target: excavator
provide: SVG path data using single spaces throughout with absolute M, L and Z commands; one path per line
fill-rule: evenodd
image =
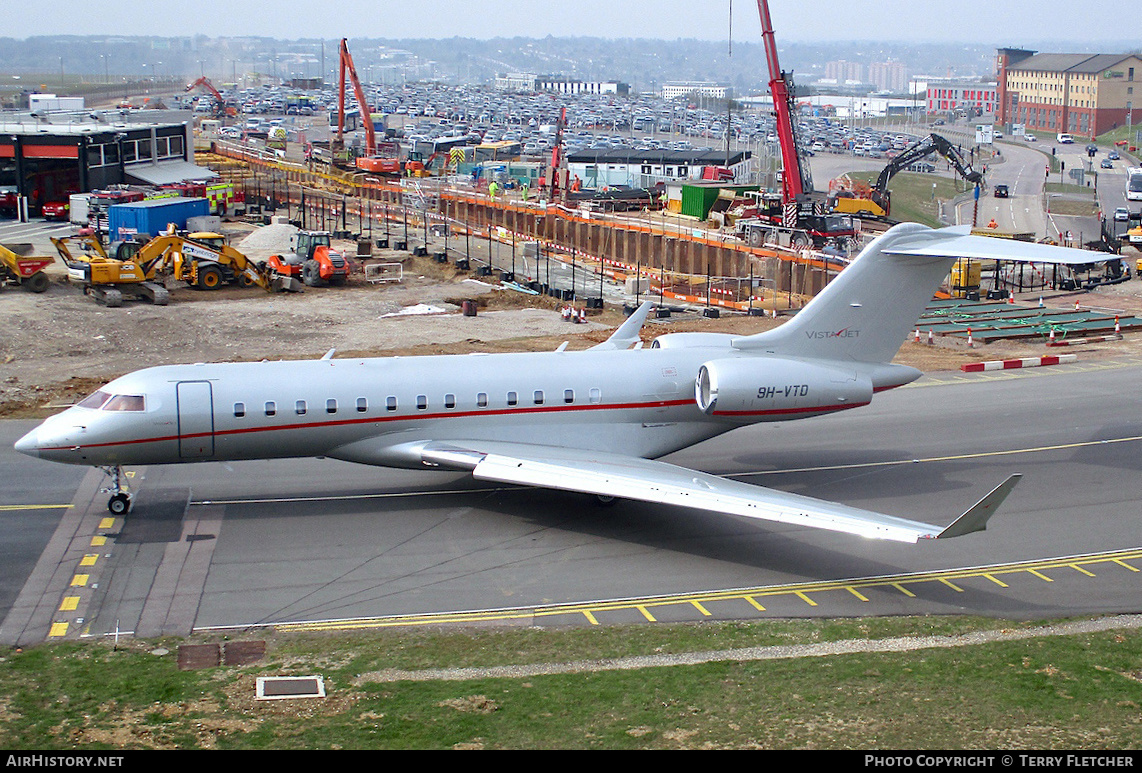
M 835 181 L 828 201 L 832 212 L 882 219 L 889 217 L 891 210 L 891 196 L 888 185 L 893 176 L 900 171 L 934 153 L 942 155 L 963 179 L 974 184 L 982 182 L 983 174 L 973 169 L 948 140 L 941 136 L 933 133 L 905 148 L 882 169 L 874 186 L 858 181 Z
M 125 295 L 148 300 L 157 305 L 169 304 L 169 292 L 163 283 L 168 277 L 204 290 L 216 289 L 227 283 L 249 286 L 257 285 L 270 292 L 301 292 L 303 288 L 293 277 L 276 275 L 267 265 L 256 263 L 225 243 L 224 236 L 211 233 L 198 233 L 185 236 L 167 233 L 141 244 L 137 242 L 121 242 L 110 255 L 94 234 L 83 234 L 66 237 L 53 237 L 52 241 L 68 269 L 69 277 L 83 285 L 85 293 L 92 296 L 97 302 L 110 307 L 120 307 Z
M 205 88 L 215 100 L 215 117 L 222 118 L 226 116 L 233 117 L 237 115 L 237 108 L 232 105 L 227 105 L 223 96 L 213 85 L 209 79 L 203 76 L 186 86 L 185 91 L 189 92 L 199 86 Z

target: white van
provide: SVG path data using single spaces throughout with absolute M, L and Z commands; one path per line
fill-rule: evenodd
M 1059 144 L 1074 144 L 1074 138 L 1068 133 L 1058 133 L 1056 139 Z

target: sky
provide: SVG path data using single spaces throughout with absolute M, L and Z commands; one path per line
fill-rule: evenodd
M 733 41 L 760 42 L 760 25 L 756 0 L 359 0 L 113 0 L 54 0 L 45 7 L 25 0 L 6 0 L 0 36 L 20 38 L 57 34 L 257 36 L 284 39 L 311 38 L 405 38 L 582 37 L 725 40 L 730 33 L 731 6 Z M 778 42 L 865 40 L 979 43 L 1018 46 L 1047 40 L 1078 43 L 1127 41 L 1142 47 L 1138 0 L 1103 0 L 1094 14 L 1072 0 L 848 0 L 771 0 L 769 6 Z

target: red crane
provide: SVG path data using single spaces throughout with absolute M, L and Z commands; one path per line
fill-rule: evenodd
M 762 33 L 770 79 L 769 83 L 776 117 L 776 130 L 784 166 L 782 178 L 783 202 L 787 204 L 798 201 L 802 195 L 812 191 L 812 184 L 802 164 L 792 119 L 793 109 L 792 105 L 793 93 L 791 73 L 784 72 L 780 69 L 773 27 L 769 11 L 767 0 L 757 0 L 762 29 Z
M 343 134 L 345 122 L 345 79 L 347 70 L 351 80 L 366 134 L 366 145 L 365 152 L 366 156 L 372 156 L 377 152 L 375 130 L 365 93 L 358 78 L 354 63 L 347 47 L 347 39 L 342 39 L 340 45 L 339 80 L 339 100 L 338 123 L 336 142 L 337 147 L 343 147 Z

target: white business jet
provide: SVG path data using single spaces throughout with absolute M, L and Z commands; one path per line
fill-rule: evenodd
M 957 257 L 1078 264 L 1092 262 L 1090 252 L 970 235 L 968 227 L 934 229 L 910 223 L 897 225 L 873 242 L 797 315 L 779 327 L 759 334 L 671 333 L 642 348 L 639 332 L 651 305 L 645 303 L 603 343 L 587 350 L 335 360 L 331 353 L 319 360 L 156 366 L 115 379 L 83 401 L 44 421 L 16 443 L 16 450 L 45 460 L 102 467 L 111 477 L 109 510 L 125 514 L 132 504 L 123 475 L 123 466 L 299 457 L 325 457 L 377 466 L 468 471 L 476 479 L 586 493 L 605 501 L 620 497 L 907 542 L 979 532 L 1020 478 L 1014 474 L 946 528 L 743 483 L 654 460 L 744 425 L 821 416 L 868 405 L 876 393 L 912 382 L 922 373 L 890 362 Z

